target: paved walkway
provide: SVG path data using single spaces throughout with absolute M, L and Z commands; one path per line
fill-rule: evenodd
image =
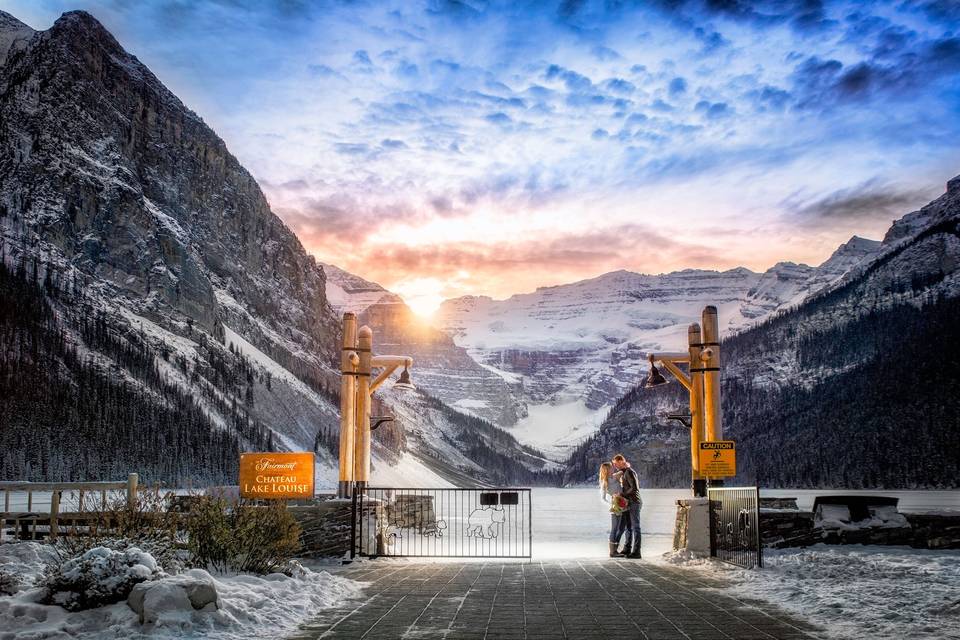
M 594 560 L 518 563 L 412 563 L 377 560 L 344 570 L 341 575 L 367 583 L 363 599 L 346 603 L 301 628 L 295 639 L 333 638 L 356 639 L 441 638 L 449 640 L 637 638 L 707 640 L 736 639 L 788 640 L 806 638 L 816 629 L 770 606 L 745 603 L 706 587 L 723 587 L 723 583 L 692 569 L 667 567 L 629 560 Z

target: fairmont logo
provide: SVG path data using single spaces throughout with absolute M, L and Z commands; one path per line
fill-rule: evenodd
M 271 458 L 261 458 L 256 462 L 255 467 L 256 471 L 259 473 L 266 471 L 294 471 L 297 465 L 297 462 L 276 462 Z

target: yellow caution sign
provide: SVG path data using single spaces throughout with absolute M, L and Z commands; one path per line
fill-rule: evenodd
M 705 441 L 700 443 L 699 458 L 700 472 L 703 476 L 715 478 L 736 476 L 736 453 L 734 441 Z

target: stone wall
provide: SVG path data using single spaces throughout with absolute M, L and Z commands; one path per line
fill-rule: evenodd
M 350 501 L 334 500 L 328 500 L 307 505 L 288 506 L 289 511 L 296 519 L 302 528 L 301 539 L 302 549 L 300 555 L 304 557 L 344 557 L 349 554 L 351 541 L 352 505 Z
M 776 509 L 760 509 L 760 535 L 765 546 L 775 548 L 808 546 L 819 543 L 832 544 L 901 545 L 924 549 L 960 549 L 960 514 L 903 514 L 910 527 L 875 527 L 846 530 L 816 528 L 813 512 Z

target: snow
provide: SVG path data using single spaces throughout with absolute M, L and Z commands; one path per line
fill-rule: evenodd
M 744 570 L 711 559 L 671 551 L 676 499 L 689 496 L 688 490 L 642 490 L 641 523 L 644 561 L 675 565 L 721 577 L 730 584 L 722 592 L 743 599 L 760 600 L 775 604 L 825 629 L 827 638 L 921 639 L 938 640 L 960 638 L 960 551 L 934 551 L 895 547 L 851 545 L 843 547 L 820 545 L 801 550 L 764 550 L 764 569 Z M 533 489 L 534 560 L 606 557 L 609 514 L 596 489 L 591 486 L 572 489 Z M 761 492 L 764 496 L 797 497 L 801 509 L 809 509 L 818 494 L 880 494 L 900 497 L 900 509 L 909 512 L 947 512 L 960 507 L 960 491 L 842 491 L 777 490 Z
M 417 458 L 408 452 L 404 452 L 400 457 L 399 461 L 392 465 L 382 460 L 375 460 L 371 470 L 371 486 L 392 487 L 418 487 L 445 488 L 455 486 L 438 475 Z
M 819 545 L 802 550 L 765 550 L 764 569 L 751 571 L 732 569 L 723 572 L 734 584 L 724 592 L 741 597 L 771 602 L 825 628 L 829 638 L 925 638 L 940 640 L 960 637 L 960 551 L 931 551 L 906 548 L 855 545 L 842 547 Z
M 909 523 L 905 517 L 897 511 L 896 506 L 879 506 L 870 508 L 870 517 L 863 520 L 851 521 L 851 513 L 846 505 L 838 505 L 822 504 L 815 515 L 815 526 L 823 529 L 840 530 L 851 530 L 875 528 L 893 528 L 908 527 Z
M 124 602 L 85 611 L 69 612 L 58 606 L 38 604 L 40 591 L 36 589 L 21 591 L 14 596 L 0 597 L 0 637 L 4 640 L 35 640 L 69 638 L 79 640 L 201 637 L 213 640 L 229 640 L 245 638 L 284 638 L 303 621 L 316 615 L 325 608 L 359 595 L 362 584 L 327 572 L 303 568 L 296 577 L 274 574 L 263 576 L 241 575 L 212 576 L 221 604 L 219 611 L 209 605 L 202 610 L 193 610 L 189 600 L 184 601 L 176 585 L 183 580 L 178 576 L 163 579 L 147 593 L 159 586 L 160 590 L 155 596 L 158 611 L 163 611 L 154 624 L 141 625 L 135 612 Z M 32 581 L 42 570 L 43 562 L 52 559 L 52 549 L 38 543 L 0 544 L 0 570 L 14 570 L 24 579 Z
M 232 344 L 236 350 L 269 373 L 274 380 L 283 381 L 319 406 L 327 407 L 328 403 L 292 373 L 250 343 L 240 335 L 224 324 L 224 341 L 226 345 Z
M 599 426 L 608 410 L 607 406 L 594 410 L 587 407 L 582 398 L 575 401 L 554 405 L 553 404 L 528 405 L 528 415 L 507 431 L 522 443 L 533 447 L 544 453 L 547 457 L 557 460 L 564 459 L 581 440 L 593 434 Z
M 185 246 L 189 244 L 189 236 L 177 220 L 162 211 L 150 198 L 143 197 L 145 207 L 154 217 L 157 221 L 158 225 L 164 228 L 176 238 L 181 244 Z

